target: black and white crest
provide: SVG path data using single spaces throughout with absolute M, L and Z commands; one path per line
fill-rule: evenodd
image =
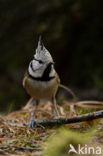
M 41 36 L 39 37 L 38 46 L 36 50 L 36 54 L 34 56 L 35 59 L 40 59 L 45 62 L 53 62 L 52 56 L 51 55 L 48 50 L 47 50 L 43 44 L 42 39 L 41 41 Z

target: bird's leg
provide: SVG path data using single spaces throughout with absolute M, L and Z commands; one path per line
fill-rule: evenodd
M 29 109 L 29 108 L 34 106 L 35 102 L 35 100 L 31 97 L 27 103 L 26 106 L 23 107 L 23 109 Z
M 36 111 L 38 107 L 39 101 L 37 99 L 36 102 L 33 114 L 32 115 L 29 123 L 29 127 L 33 128 L 34 126 L 34 117 L 36 113 Z
M 55 97 L 53 97 L 52 102 L 53 102 L 56 114 L 56 116 L 54 118 L 56 119 L 60 117 L 59 113 L 57 108 L 56 101 Z

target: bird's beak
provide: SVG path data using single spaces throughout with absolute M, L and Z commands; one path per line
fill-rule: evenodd
M 50 66 L 54 65 L 54 62 L 50 62 L 49 65 L 52 65 Z
M 50 63 L 54 65 L 54 62 L 53 61 Z

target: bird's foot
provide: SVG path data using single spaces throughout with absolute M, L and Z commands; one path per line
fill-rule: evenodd
M 37 119 L 33 120 L 35 119 L 31 119 L 29 123 L 28 122 L 28 127 L 33 128 L 34 128 L 37 123 L 38 126 L 37 121 L 39 124 L 39 120 Z
M 34 120 L 30 120 L 29 124 L 28 122 L 28 127 L 33 128 L 34 128 L 35 124 L 35 121 Z

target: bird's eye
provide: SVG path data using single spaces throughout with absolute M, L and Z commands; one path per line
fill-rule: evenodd
M 38 63 L 43 64 L 43 61 L 41 60 L 37 60 L 39 59 L 34 58 L 34 60 L 40 62 Z
M 39 63 L 42 64 L 43 64 L 43 61 L 39 60 Z

